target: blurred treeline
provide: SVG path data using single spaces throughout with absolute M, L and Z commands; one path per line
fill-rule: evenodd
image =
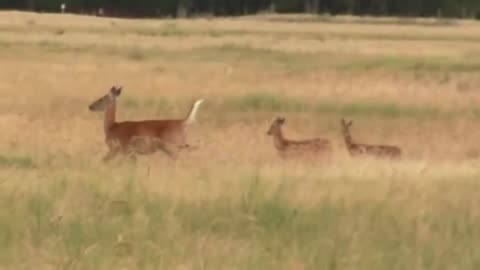
M 266 11 L 282 13 L 298 13 L 302 12 L 334 15 L 341 14 L 387 16 L 440 17 L 480 18 L 480 0 L 0 0 L 0 9 L 7 9 L 31 10 L 49 12 L 60 12 L 62 3 L 66 3 L 66 12 L 79 13 L 102 13 L 107 16 L 135 17 L 182 16 L 208 15 L 219 16 L 246 15 Z

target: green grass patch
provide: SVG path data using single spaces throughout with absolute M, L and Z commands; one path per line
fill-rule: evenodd
M 438 73 L 451 72 L 480 72 L 480 59 L 476 57 L 461 57 L 457 58 L 439 57 L 419 57 L 384 55 L 374 55 L 370 56 L 340 53 L 332 53 L 328 51 L 311 53 L 291 52 L 231 44 L 226 44 L 219 46 L 212 46 L 196 48 L 188 51 L 172 51 L 160 48 L 143 48 L 136 46 L 127 46 L 121 47 L 108 45 L 86 44 L 71 45 L 55 40 L 45 40 L 37 42 L 12 42 L 0 39 L 0 46 L 8 50 L 17 50 L 23 47 L 36 47 L 43 52 L 60 53 L 69 53 L 102 54 L 110 56 L 122 57 L 134 61 L 156 61 L 160 60 L 171 61 L 224 62 L 245 62 L 265 65 L 266 68 L 284 70 L 290 72 L 310 72 L 315 70 L 332 69 L 343 71 L 351 71 L 380 70 L 414 72 L 434 72 Z
M 168 36 L 166 37 L 173 36 L 187 36 L 188 34 L 189 33 L 178 26 L 174 23 L 169 23 L 164 26 L 160 33 L 161 36 Z
M 424 105 L 419 105 L 397 104 L 392 102 L 370 101 L 367 100 L 355 102 L 335 101 L 328 100 L 316 101 L 259 91 L 243 95 L 225 97 L 218 99 L 211 100 L 208 105 L 200 110 L 206 113 L 211 112 L 217 113 L 242 113 L 255 112 L 278 113 L 310 113 L 314 114 L 338 116 L 394 118 L 430 119 L 456 117 L 460 115 L 465 115 L 471 117 L 480 118 L 480 110 L 473 106 L 454 109 L 448 109 Z M 155 114 L 161 114 L 170 113 L 177 107 L 187 108 L 191 104 L 192 100 L 184 100 L 174 101 L 167 98 L 139 99 L 125 96 L 120 99 L 121 107 L 133 111 L 144 110 L 151 111 Z
M 301 53 L 283 52 L 278 50 L 233 44 L 225 44 L 220 46 L 211 46 L 194 49 L 195 53 L 192 54 L 190 59 L 194 59 L 198 61 L 219 61 L 219 60 L 231 62 L 250 62 L 264 65 L 268 68 L 275 69 L 279 68 L 283 70 L 296 72 L 297 71 L 309 71 L 329 66 L 331 58 L 330 54 L 322 52 L 316 53 Z
M 461 58 L 437 57 L 419 57 L 403 56 L 381 55 L 371 56 L 348 54 L 342 53 L 320 52 L 310 53 L 290 52 L 261 48 L 256 48 L 248 46 L 240 46 L 232 44 L 228 44 L 218 47 L 209 47 L 194 49 L 196 53 L 192 55 L 190 59 L 195 59 L 199 61 L 216 61 L 220 57 L 224 60 L 236 62 L 243 61 L 255 62 L 266 66 L 273 69 L 278 68 L 289 71 L 298 72 L 309 71 L 321 69 L 332 69 L 350 71 L 379 70 L 416 72 L 420 71 L 429 72 L 476 72 L 480 71 L 480 59 L 474 58 L 465 59 Z
M 474 106 L 455 109 L 447 109 L 429 106 L 401 104 L 397 104 L 392 102 L 368 101 L 351 102 L 322 100 L 323 101 L 306 100 L 296 97 L 291 97 L 265 92 L 257 92 L 248 94 L 236 96 L 232 96 L 210 101 L 208 105 L 201 109 L 202 111 L 220 113 L 256 112 L 279 113 L 310 113 L 324 115 L 340 116 L 394 118 L 431 119 L 456 117 L 460 115 L 464 115 L 470 117 L 480 118 L 480 110 Z M 175 108 L 179 106 L 187 108 L 191 104 L 191 100 L 187 100 L 173 101 L 166 98 L 160 98 L 141 100 L 125 96 L 120 101 L 121 106 L 130 110 L 145 110 L 160 114 L 171 113 Z
M 477 119 L 480 119 L 480 110 L 477 106 L 473 106 L 469 108 L 467 108 L 461 111 L 462 115 L 468 116 L 472 116 Z
M 245 112 L 248 111 L 261 111 L 284 112 L 296 112 L 305 111 L 308 107 L 308 105 L 299 100 L 293 98 L 289 98 L 282 96 L 260 92 L 237 97 L 232 97 L 227 99 L 222 106 L 226 109 Z
M 0 155 L 0 168 L 14 168 L 29 169 L 36 168 L 36 165 L 32 158 L 24 156 L 10 156 Z
M 370 57 L 365 57 L 354 57 L 349 61 L 339 62 L 335 65 L 337 69 L 346 70 L 376 70 L 380 69 L 396 71 L 430 72 L 476 72 L 480 71 L 480 63 L 476 58 L 465 60 L 467 59 L 453 59 L 445 57 L 428 57 L 419 58 L 392 56 Z
M 183 29 L 176 24 L 174 23 L 168 23 L 159 28 L 153 28 L 149 27 L 141 28 L 125 29 L 119 28 L 119 30 L 123 30 L 125 34 L 126 33 L 129 34 L 133 33 L 142 36 L 148 36 L 177 37 L 183 37 L 192 35 L 193 33 L 184 29 Z
M 430 118 L 437 117 L 450 113 L 448 112 L 442 112 L 435 108 L 400 105 L 389 103 L 344 103 L 320 102 L 313 106 L 312 110 L 321 114 L 333 114 L 349 116 L 380 116 L 390 118 L 410 117 L 413 118 Z
M 134 35 L 150 37 L 178 37 L 201 36 L 216 37 L 249 35 L 256 36 L 269 36 L 277 38 L 289 38 L 327 40 L 332 39 L 367 40 L 417 41 L 476 42 L 480 41 L 480 36 L 474 34 L 470 35 L 458 34 L 454 33 L 436 34 L 427 33 L 423 34 L 399 33 L 344 32 L 313 32 L 277 31 L 268 31 L 253 29 L 194 29 L 182 28 L 178 24 L 169 22 L 156 25 L 152 25 L 124 26 L 115 24 L 109 25 L 100 25 L 93 27 L 74 25 L 50 25 L 34 24 L 27 27 L 23 25 L 6 25 L 0 26 L 0 29 L 3 34 L 14 33 L 31 34 L 61 34 L 65 29 L 65 33 L 97 35 L 107 36 Z M 387 19 L 343 19 L 327 16 L 314 16 L 316 17 L 294 18 L 287 17 L 283 18 L 270 18 L 270 19 L 285 22 L 300 22 L 333 23 L 340 24 L 344 23 L 380 25 L 383 24 L 396 24 L 404 26 L 412 25 L 427 26 L 439 26 L 443 27 L 450 26 L 454 29 L 456 22 L 454 21 L 441 19 L 435 20 L 420 20 L 407 18 Z
M 403 117 L 414 118 L 431 118 L 456 114 L 456 112 L 443 111 L 437 108 L 416 106 L 402 105 L 391 103 L 369 102 L 353 102 L 349 103 L 341 102 L 323 101 L 319 102 L 309 101 L 304 101 L 297 98 L 260 92 L 241 96 L 227 98 L 220 106 L 217 110 L 225 111 L 256 112 L 254 111 L 267 112 L 276 112 L 285 113 L 306 112 L 324 114 L 351 116 L 371 116 L 391 118 L 399 118 Z
M 173 102 L 166 98 L 160 98 L 142 99 L 142 100 L 126 96 L 120 99 L 120 103 L 122 107 L 133 110 L 152 110 L 156 113 L 163 113 L 168 111 L 172 109 L 175 105 Z
M 142 61 L 146 59 L 147 57 L 146 53 L 142 50 L 138 48 L 132 48 L 127 54 L 127 58 L 131 60 L 138 61 Z

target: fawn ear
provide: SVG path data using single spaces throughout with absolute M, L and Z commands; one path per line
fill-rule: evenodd
M 115 94 L 117 97 L 121 94 L 122 90 L 122 89 L 121 85 L 120 87 L 117 87 L 116 90 Z
M 117 97 L 121 94 L 122 88 L 122 87 L 111 86 L 113 87 L 111 88 L 110 92 L 113 97 Z
M 279 118 L 278 119 L 280 124 L 284 124 L 286 122 L 285 118 L 281 117 Z

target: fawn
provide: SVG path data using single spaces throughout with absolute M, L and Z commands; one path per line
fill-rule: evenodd
M 278 117 L 273 121 L 266 135 L 273 136 L 273 141 L 274 145 L 278 152 L 281 158 L 287 158 L 295 156 L 330 156 L 332 152 L 332 147 L 330 141 L 325 139 L 317 138 L 305 140 L 296 141 L 287 139 L 283 136 L 282 129 L 282 125 L 284 125 L 286 121 L 285 118 Z
M 345 142 L 347 148 L 351 156 L 369 155 L 375 157 L 382 158 L 399 159 L 401 156 L 401 150 L 398 146 L 384 145 L 377 145 L 359 144 L 354 142 L 351 136 L 350 132 L 350 128 L 354 122 L 352 121 L 347 122 L 342 118 L 341 120 L 342 132 Z
M 132 158 L 135 158 L 134 154 L 140 154 L 144 155 L 151 154 L 159 150 L 164 152 L 170 157 L 175 159 L 178 149 L 189 147 L 186 141 L 186 127 L 196 121 L 196 115 L 199 107 L 203 100 L 202 98 L 194 102 L 187 116 L 183 119 L 152 120 L 116 122 L 116 100 L 122 91 L 122 88 L 113 86 L 107 94 L 101 97 L 89 106 L 89 111 L 104 111 L 104 130 L 106 143 L 110 150 L 103 159 L 103 161 L 108 161 L 120 154 L 130 154 Z

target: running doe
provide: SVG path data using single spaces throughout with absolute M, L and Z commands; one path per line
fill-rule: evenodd
M 89 106 L 89 111 L 104 111 L 104 130 L 106 143 L 110 150 L 102 160 L 108 161 L 120 154 L 129 154 L 133 159 L 135 154 L 141 154 L 145 155 L 154 153 L 158 150 L 165 152 L 170 158 L 176 158 L 178 149 L 189 147 L 186 141 L 186 130 L 187 126 L 195 122 L 198 109 L 203 100 L 203 98 L 194 102 L 187 116 L 183 119 L 149 120 L 116 122 L 116 100 L 122 91 L 122 88 L 113 86 L 107 94 L 101 97 Z

